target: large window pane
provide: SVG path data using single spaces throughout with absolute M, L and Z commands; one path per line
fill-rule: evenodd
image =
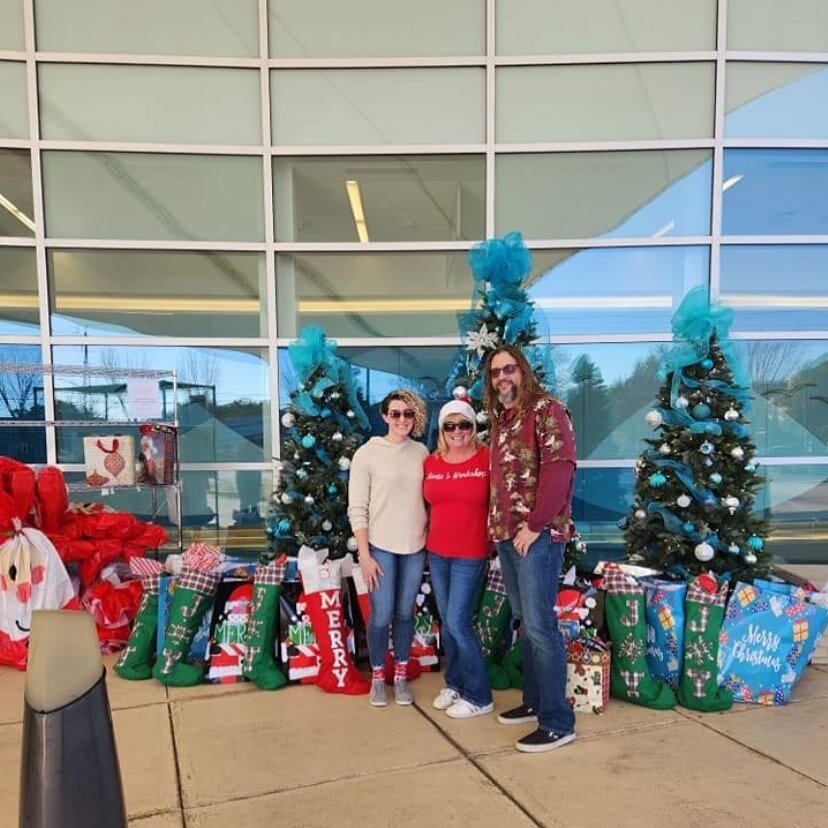
M 828 48 L 828 5 L 821 0 L 784 0 L 728 0 L 727 47 L 732 50 L 826 52 Z
M 37 367 L 42 361 L 40 346 L 0 345 L 0 425 L 0 456 L 6 456 L 27 463 L 46 463 L 46 454 L 44 429 L 40 427 L 14 425 L 15 421 L 44 420 L 43 374 Z M 2 367 L 7 364 L 22 366 L 21 371 L 13 371 Z
M 183 67 L 119 66 L 67 64 L 40 64 L 39 81 L 42 136 L 49 139 L 120 141 L 243 145 L 261 143 L 259 71 L 253 70 Z
M 723 233 L 735 235 L 772 234 L 828 234 L 828 150 L 735 149 L 724 151 Z
M 179 446 L 181 462 L 264 462 L 269 459 L 269 410 L 267 387 L 267 357 L 261 349 L 132 347 L 126 346 L 60 346 L 53 349 L 55 363 L 61 365 L 104 367 L 113 370 L 113 378 L 102 382 L 101 377 L 56 376 L 56 408 L 59 418 L 100 420 L 102 424 L 96 433 L 128 433 L 129 429 L 122 426 L 105 426 L 106 422 L 122 422 L 127 416 L 125 379 L 117 373 L 120 368 L 164 370 L 177 370 L 179 386 L 178 408 L 181 431 Z M 83 462 L 82 438 L 90 429 L 60 428 L 58 447 L 59 463 Z M 164 387 L 164 418 L 172 417 L 172 391 Z
M 499 234 L 519 228 L 529 238 L 645 237 L 661 236 L 706 235 L 710 229 L 711 156 L 708 150 L 613 152 L 499 155 L 496 164 L 496 225 Z
M 259 55 L 258 30 L 258 5 L 256 0 L 178 0 L 172 3 L 167 0 L 143 0 L 139 4 L 128 0 L 74 0 L 70 4 L 54 0 L 35 0 L 35 11 L 37 46 L 40 51 L 251 57 Z
M 765 341 L 737 342 L 734 349 L 754 392 L 754 400 L 750 414 L 752 436 L 760 455 L 785 456 L 828 455 L 828 341 Z
M 794 138 L 828 138 L 828 115 L 822 103 L 828 98 L 828 69 L 824 65 L 803 63 L 797 64 L 733 62 L 727 64 L 727 76 L 725 131 L 727 137 Z
M 0 334 L 36 334 L 39 329 L 39 318 L 35 251 L 31 249 L 20 249 L 0 247 Z
M 695 0 L 691 3 L 681 0 L 594 0 L 585 3 L 568 0 L 498 0 L 496 5 L 497 53 L 503 55 L 528 54 L 557 54 L 705 50 L 715 49 L 716 13 L 716 0 Z
M 793 563 L 828 563 L 825 539 L 828 528 L 828 465 L 798 465 L 770 466 L 761 470 L 770 482 L 758 493 L 757 506 L 770 520 L 769 548 L 777 559 Z
M 722 299 L 736 310 L 734 329 L 743 331 L 780 330 L 813 330 L 828 329 L 828 246 L 810 245 L 761 245 L 757 246 L 723 246 L 721 252 L 720 291 Z
M 504 67 L 497 70 L 497 140 L 503 142 L 560 141 L 595 141 L 711 137 L 713 128 L 714 65 L 701 63 L 683 64 L 637 64 L 537 67 Z
M 482 142 L 484 133 L 484 72 L 482 68 L 462 68 L 319 70 L 276 70 L 271 74 L 273 110 L 272 122 L 274 143 L 286 145 L 354 145 L 476 143 Z
M 25 49 L 23 22 L 23 0 L 0 0 L 0 50 L 21 50 Z
M 0 62 L 0 137 L 13 138 L 29 138 L 27 94 L 26 64 L 19 62 Z
M 704 247 L 651 247 L 637 248 L 570 250 L 538 250 L 533 252 L 534 268 L 529 292 L 545 319 L 539 331 L 559 335 L 669 332 L 671 316 L 688 290 L 707 283 L 709 272 L 709 249 Z
M 274 158 L 274 208 L 277 240 L 307 242 L 401 241 L 478 239 L 484 234 L 484 158 L 480 156 L 437 156 Z
M 588 566 L 597 564 L 601 560 L 618 560 L 625 557 L 626 552 L 623 534 L 618 525 L 618 520 L 626 514 L 634 494 L 635 478 L 633 469 L 628 467 L 608 468 L 580 468 L 576 471 L 573 498 L 573 519 L 579 532 L 588 545 L 587 557 L 584 563 Z
M 79 250 L 50 250 L 48 257 L 51 292 L 53 333 L 72 335 L 123 335 L 144 334 L 166 336 L 265 336 L 267 332 L 264 292 L 265 277 L 264 255 L 255 253 L 229 253 L 216 251 L 190 252 Z
M 261 160 L 255 157 L 63 152 L 43 153 L 43 168 L 47 232 L 53 237 L 250 241 L 260 241 L 263 237 Z
M 354 0 L 348 3 L 326 3 L 322 15 L 318 5 L 304 0 L 270 0 L 270 56 L 282 58 L 332 58 L 341 57 L 478 55 L 484 53 L 484 3 L 479 0 L 453 0 L 450 4 L 440 0 L 422 0 L 415 4 L 402 0 Z
M 227 554 L 244 557 L 257 555 L 265 545 L 264 519 L 272 490 L 272 474 L 266 470 L 216 470 L 182 472 L 181 512 L 183 516 L 183 542 L 185 549 L 191 542 L 200 541 L 219 546 Z M 172 489 L 160 490 L 144 487 L 107 490 L 83 490 L 84 501 L 104 503 L 113 509 L 127 511 L 142 520 L 150 520 L 166 529 L 170 539 L 165 551 L 173 553 L 177 537 L 177 520 L 171 520 L 177 509 Z M 83 474 L 76 472 L 66 472 L 67 481 L 83 482 Z
M 27 150 L 0 149 L 0 236 L 11 236 L 30 237 L 34 235 L 34 212 L 31 174 L 30 155 Z
M 279 336 L 295 337 L 299 329 L 307 325 L 321 325 L 329 335 L 342 337 L 391 336 L 433 336 L 458 334 L 457 315 L 471 307 L 472 281 L 464 252 L 429 253 L 408 252 L 404 253 L 361 253 L 278 255 L 276 261 Z

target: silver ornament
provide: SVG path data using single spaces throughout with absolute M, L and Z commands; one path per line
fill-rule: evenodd
M 740 500 L 733 496 L 728 496 L 723 499 L 723 503 L 729 510 L 731 514 L 735 514 L 740 505 Z
M 488 419 L 486 412 L 481 410 L 474 416 L 478 424 L 482 425 L 486 423 Z
M 458 385 L 453 389 L 452 396 L 456 399 L 460 399 L 468 396 L 468 391 L 463 385 Z
M 685 409 L 689 406 L 689 400 L 684 396 L 682 395 L 676 398 L 676 405 L 678 408 Z
M 737 446 L 732 449 L 730 453 L 733 458 L 739 460 L 743 459 L 745 453 L 743 447 Z
M 736 421 L 739 417 L 739 413 L 735 408 L 731 408 L 724 412 L 724 419 L 730 421 Z
M 651 410 L 646 414 L 645 419 L 646 423 L 653 428 L 660 426 L 663 422 L 663 418 L 661 414 L 658 410 Z
M 663 455 L 667 455 L 671 454 L 672 450 L 668 443 L 663 443 L 659 448 L 659 452 Z
M 329 532 L 333 527 L 332 523 L 328 520 L 326 520 L 322 523 L 322 527 L 323 531 L 328 532 Z
M 634 516 L 639 520 L 643 520 L 647 517 L 647 513 L 643 510 L 639 509 L 635 511 Z
M 338 465 L 340 470 L 347 471 L 350 467 L 351 461 L 346 457 L 341 457 L 338 461 Z
M 307 505 L 312 505 L 315 503 L 315 499 L 313 495 L 309 494 L 304 497 L 304 503 Z
M 355 537 L 352 536 L 347 539 L 346 545 L 347 549 L 352 552 L 357 551 L 358 547 L 358 544 Z
M 751 552 L 744 554 L 744 559 L 745 563 L 749 565 L 753 565 L 757 563 L 757 559 L 756 555 Z
M 338 432 L 335 432 L 335 433 L 331 435 L 331 439 L 336 442 L 342 441 L 343 437 L 342 433 Z
M 355 414 L 353 410 L 349 409 L 346 413 L 346 417 L 350 418 L 354 418 Z
M 296 420 L 294 414 L 290 412 L 286 412 L 286 413 L 282 415 L 281 420 L 282 425 L 286 428 L 291 428 L 295 424 Z
M 686 508 L 690 506 L 691 502 L 691 498 L 685 494 L 681 494 L 677 499 L 677 505 L 682 508 Z
M 740 550 L 737 544 L 730 544 L 728 547 L 728 552 L 731 554 L 735 554 L 733 555 L 739 554 Z
M 705 542 L 697 544 L 694 550 L 694 554 L 697 559 L 702 562 L 708 562 L 714 557 L 715 552 L 712 546 Z

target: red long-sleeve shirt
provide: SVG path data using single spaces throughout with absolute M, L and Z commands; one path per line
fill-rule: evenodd
M 425 548 L 430 552 L 445 556 L 467 558 L 482 558 L 488 555 L 490 548 L 487 525 L 489 490 L 489 449 L 483 446 L 470 459 L 462 463 L 453 464 L 436 455 L 430 455 L 426 458 L 424 468 L 424 498 L 430 507 L 428 535 Z
M 512 539 L 522 523 L 526 522 L 531 530 L 537 532 L 547 527 L 551 530 L 553 540 L 565 542 L 571 537 L 571 502 L 576 461 L 574 433 L 569 415 L 562 403 L 552 397 L 544 396 L 519 417 L 516 409 L 504 409 L 491 425 L 491 485 L 489 527 L 492 538 L 496 541 Z

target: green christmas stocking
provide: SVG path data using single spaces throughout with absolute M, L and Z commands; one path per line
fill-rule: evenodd
M 127 680 L 147 680 L 152 676 L 151 660 L 155 650 L 159 593 L 159 584 L 161 576 L 161 565 L 159 562 L 157 572 L 142 577 L 143 595 L 126 648 L 122 652 L 114 667 L 116 674 Z
M 273 561 L 266 565 L 259 564 L 255 571 L 252 602 L 246 636 L 246 655 L 244 660 L 243 675 L 263 690 L 277 690 L 288 682 L 274 660 L 274 646 L 279 610 L 279 596 L 286 567 L 284 561 Z
M 671 688 L 660 680 L 652 677 L 645 656 L 647 637 L 644 589 L 635 579 L 626 575 L 616 564 L 605 564 L 603 576 L 606 593 L 605 615 L 612 642 L 612 655 L 610 677 L 611 692 L 615 696 L 635 704 L 655 709 L 669 709 L 675 706 L 676 698 Z
M 487 671 L 492 689 L 506 689 L 511 685 L 503 665 L 498 663 L 495 654 L 501 641 L 510 612 L 510 608 L 501 572 L 499 559 L 494 559 L 491 563 L 475 622 L 476 628 L 487 664 Z
M 724 615 L 728 586 L 726 581 L 719 585 L 713 576 L 702 574 L 693 579 L 688 587 L 685 602 L 686 615 L 684 645 L 684 664 L 677 695 L 680 704 L 690 709 L 706 712 L 727 710 L 732 706 L 733 700 L 731 691 L 717 684 L 718 637 Z
M 173 686 L 192 686 L 201 682 L 203 671 L 202 667 L 185 663 L 185 659 L 201 621 L 216 592 L 220 579 L 220 573 L 186 569 L 178 580 L 174 590 L 166 629 L 164 643 L 152 672 L 153 677 L 165 684 Z

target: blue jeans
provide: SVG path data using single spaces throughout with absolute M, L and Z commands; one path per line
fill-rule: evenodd
M 408 661 L 414 633 L 414 607 L 417 593 L 422 583 L 425 555 L 425 551 L 403 555 L 380 549 L 370 545 L 371 554 L 384 574 L 378 577 L 378 587 L 369 593 L 371 615 L 367 630 L 367 644 L 372 668 L 385 668 L 390 626 L 393 620 L 393 639 L 395 660 L 402 663 Z
M 540 726 L 549 731 L 563 735 L 574 732 L 575 716 L 566 698 L 566 656 L 554 609 L 562 563 L 564 544 L 553 543 L 547 529 L 533 542 L 526 557 L 518 556 L 512 541 L 497 542 L 497 552 L 500 560 L 503 579 L 514 617 L 521 620 L 523 643 L 523 703 L 537 712 Z
M 486 706 L 493 701 L 481 644 L 473 623 L 474 606 L 486 566 L 486 560 L 443 556 L 429 553 L 429 566 L 432 585 L 442 623 L 441 630 L 442 643 L 446 658 L 445 685 L 460 694 L 461 698 L 479 706 Z

